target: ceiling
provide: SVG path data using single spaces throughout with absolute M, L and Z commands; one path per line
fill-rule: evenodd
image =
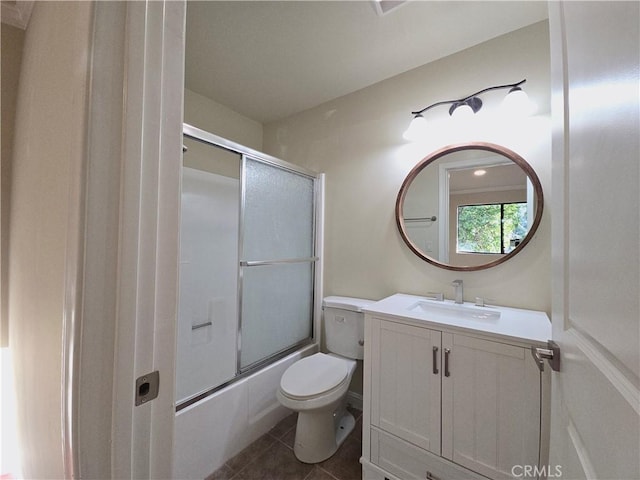
M 547 19 L 547 6 L 545 1 L 409 1 L 383 15 L 370 0 L 348 1 L 264 1 L 189 1 L 187 11 L 186 56 L 186 87 L 263 124 L 305 110 L 509 32 Z
M 511 190 L 521 189 L 526 190 L 527 175 L 517 164 L 509 164 L 507 165 L 499 165 L 489 166 L 481 168 L 477 167 L 451 170 L 449 174 L 449 188 L 451 194 L 497 191 L 505 190 L 507 188 Z M 476 170 L 485 170 L 487 174 L 480 176 L 473 175 Z

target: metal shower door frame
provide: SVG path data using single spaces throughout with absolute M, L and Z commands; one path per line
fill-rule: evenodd
M 240 184 L 240 210 L 238 230 L 238 252 L 239 256 L 238 275 L 238 309 L 236 345 L 236 374 L 232 379 L 191 396 L 176 405 L 177 412 L 201 400 L 297 350 L 306 345 L 319 342 L 319 316 L 321 312 L 322 284 L 322 242 L 324 214 L 323 207 L 324 185 L 324 174 L 320 174 L 229 140 L 185 123 L 182 128 L 184 137 L 241 155 Z M 312 256 L 304 258 L 278 259 L 267 259 L 255 261 L 243 261 L 244 220 L 246 183 L 246 160 L 257 161 L 313 180 L 314 189 L 312 234 L 314 240 Z M 312 307 L 312 336 L 245 367 L 241 367 L 242 329 L 242 308 L 243 268 L 268 265 L 298 263 L 309 263 L 313 264 Z

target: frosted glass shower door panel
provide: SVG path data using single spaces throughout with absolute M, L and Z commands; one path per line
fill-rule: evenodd
M 314 179 L 274 166 L 246 158 L 245 170 L 244 217 L 243 260 L 250 261 L 276 260 L 313 257 L 314 248 Z
M 238 302 L 238 236 L 240 179 L 197 169 L 184 167 L 183 171 L 181 221 L 180 270 L 176 396 L 179 402 L 219 385 L 233 378 L 236 372 L 237 354 L 236 350 Z M 197 149 L 190 146 L 185 158 L 194 155 Z M 215 152 L 214 146 L 199 145 Z M 236 170 L 239 171 L 239 158 L 235 158 Z
M 240 354 L 240 366 L 241 370 L 286 350 L 312 337 L 315 247 L 314 232 L 315 204 L 315 178 L 274 165 L 260 162 L 244 157 L 244 187 L 241 277 L 242 281 Z
M 243 276 L 241 355 L 241 370 L 312 337 L 313 273 L 313 263 L 296 263 L 290 264 L 268 265 L 243 269 Z

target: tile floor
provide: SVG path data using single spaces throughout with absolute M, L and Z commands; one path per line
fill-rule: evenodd
M 362 449 L 362 412 L 356 409 L 348 408 L 357 420 L 353 431 L 345 440 L 337 452 L 331 457 L 323 462 L 312 465 L 303 463 L 296 459 L 293 452 L 297 414 L 294 413 L 284 419 L 269 432 L 257 440 L 233 458 L 226 462 L 222 467 L 212 474 L 205 480 L 361 480 L 361 466 L 359 462 Z

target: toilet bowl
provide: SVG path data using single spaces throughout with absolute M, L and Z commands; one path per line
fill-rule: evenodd
M 298 412 L 294 453 L 299 460 L 306 463 L 318 463 L 333 455 L 346 436 L 353 430 L 355 419 L 346 409 L 346 397 L 351 379 L 356 367 L 356 361 L 330 354 L 316 353 L 293 364 L 282 377 L 277 396 L 282 405 Z
M 277 397 L 283 406 L 298 412 L 294 452 L 299 460 L 306 463 L 318 463 L 332 456 L 354 427 L 356 419 L 346 410 L 348 389 L 356 366 L 356 359 L 363 359 L 364 315 L 361 309 L 373 301 L 346 297 L 327 297 L 324 301 L 324 326 L 327 348 L 331 353 L 317 353 L 296 362 L 285 371 L 281 379 Z

